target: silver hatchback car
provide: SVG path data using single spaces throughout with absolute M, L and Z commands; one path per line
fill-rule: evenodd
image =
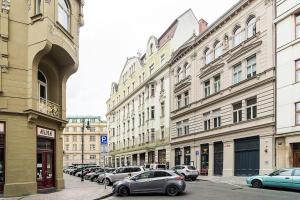
M 122 196 L 126 196 L 130 194 L 147 193 L 161 193 L 166 194 L 170 196 L 175 196 L 180 193 L 184 192 L 186 185 L 184 179 L 181 175 L 176 172 L 169 170 L 152 170 L 150 171 L 146 171 L 132 177 L 117 182 L 113 184 L 113 193 Z

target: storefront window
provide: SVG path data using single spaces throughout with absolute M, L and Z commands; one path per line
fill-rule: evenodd
M 5 180 L 5 173 L 4 171 L 5 167 L 4 163 L 5 159 L 4 155 L 5 156 L 4 152 L 5 144 L 5 130 L 4 123 L 0 122 L 0 191 L 3 191 L 3 188 Z

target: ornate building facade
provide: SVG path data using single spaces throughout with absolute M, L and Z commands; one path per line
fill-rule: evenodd
M 148 41 L 146 54 L 139 56 L 135 56 L 127 59 L 118 82 L 112 84 L 111 94 L 107 102 L 107 106 L 108 110 L 107 114 L 109 137 L 109 165 L 116 167 L 127 165 L 142 165 L 145 163 L 160 163 L 169 164 L 170 156 L 170 130 L 169 126 L 170 118 L 170 104 L 170 100 L 169 69 L 167 64 L 173 52 L 177 49 L 194 34 L 198 34 L 199 30 L 198 22 L 191 10 L 188 10 L 176 19 L 164 33 L 158 38 L 151 36 Z
M 64 182 L 62 170 L 63 162 L 62 132 L 66 123 L 66 83 L 68 79 L 78 68 L 78 52 L 79 28 L 83 24 L 82 13 L 83 0 L 35 0 L 21 1 L 1 0 L 0 22 L 1 20 L 0 33 L 1 52 L 0 71 L 0 165 L 0 190 L 6 196 L 18 196 L 26 194 L 36 193 L 38 189 L 53 188 L 59 189 L 64 188 Z
M 74 164 L 82 164 L 82 143 L 84 147 L 84 160 L 83 160 L 85 164 L 93 164 L 101 166 L 105 166 L 105 161 L 107 154 L 107 135 L 106 122 L 101 120 L 101 117 L 91 116 L 76 116 L 72 117 L 68 117 L 68 123 L 65 128 L 63 134 L 63 139 L 64 159 L 63 166 L 70 166 Z M 82 141 L 82 134 L 83 120 L 85 120 L 85 123 L 89 122 L 89 127 L 84 129 L 83 136 L 83 144 Z
M 276 27 L 275 37 L 276 35 L 276 57 L 277 93 L 276 98 L 277 104 L 276 108 L 277 112 L 276 142 L 276 164 L 277 168 L 288 167 L 300 167 L 300 53 L 300 0 L 290 0 L 282 1 L 276 0 L 276 17 L 274 21 Z
M 273 56 L 274 46 L 272 21 L 274 16 L 273 11 L 274 7 L 272 1 L 258 0 L 241 0 L 211 25 L 200 36 L 196 37 L 176 51 L 170 62 L 171 68 L 170 72 L 171 104 L 171 166 L 182 164 L 191 164 L 198 168 L 203 175 L 242 176 L 267 173 L 273 170 L 275 162 L 274 138 L 275 130 L 275 72 Z

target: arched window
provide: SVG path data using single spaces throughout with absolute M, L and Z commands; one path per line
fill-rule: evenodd
M 183 78 L 184 78 L 190 75 L 190 64 L 186 62 L 184 65 Z
M 247 37 L 249 38 L 256 34 L 256 20 L 255 16 L 250 16 L 248 20 L 247 21 Z
M 153 43 L 151 43 L 150 46 L 150 55 L 153 54 Z
M 39 93 L 39 98 L 47 99 L 47 81 L 45 75 L 40 71 L 38 71 L 38 77 Z
M 217 41 L 216 41 L 214 45 L 214 57 L 215 59 L 219 57 L 220 55 L 221 57 L 222 51 L 221 46 L 221 42 Z
M 240 26 L 236 26 L 233 32 L 234 36 L 233 37 L 233 45 L 235 46 L 239 45 L 242 41 L 243 37 L 242 36 L 242 30 Z
M 177 84 L 182 78 L 182 69 L 179 67 L 177 70 L 177 75 L 176 73 L 177 79 Z
M 70 7 L 68 2 L 66 1 L 68 0 L 58 0 L 58 22 L 68 31 L 70 31 Z
M 210 48 L 206 48 L 206 50 L 204 52 L 205 60 L 205 64 L 209 64 L 211 61 L 211 55 L 209 49 Z

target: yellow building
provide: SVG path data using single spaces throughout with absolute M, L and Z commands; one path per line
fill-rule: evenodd
M 59 189 L 64 188 L 64 183 L 62 171 L 63 162 L 62 139 L 62 132 L 67 122 L 65 117 L 66 107 L 66 80 L 78 69 L 78 45 L 79 29 L 82 24 L 82 10 L 83 2 L 79 0 L 35 0 L 21 1 L 1 0 L 0 23 L 0 43 L 1 47 L 0 72 L 0 174 L 0 189 L 4 196 L 15 196 L 36 193 L 38 189 L 53 188 Z
M 82 143 L 84 147 L 83 155 L 84 153 L 84 164 L 93 164 L 101 166 L 105 166 L 105 159 L 107 151 L 107 135 L 106 122 L 101 120 L 100 116 L 76 116 L 68 117 L 68 123 L 63 133 L 64 134 L 63 139 L 64 155 L 63 166 L 70 166 L 74 164 L 82 164 Z M 85 121 L 85 129 L 82 133 L 83 121 Z M 87 122 L 89 122 L 89 128 L 86 128 Z M 82 135 L 83 137 L 83 144 L 82 141 Z

